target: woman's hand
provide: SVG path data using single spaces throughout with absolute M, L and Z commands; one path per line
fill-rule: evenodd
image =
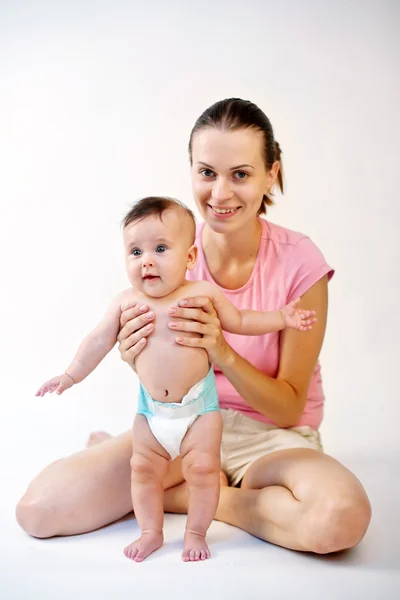
M 171 321 L 168 326 L 172 329 L 183 333 L 175 338 L 178 344 L 185 346 L 203 348 L 207 351 L 210 362 L 215 364 L 222 368 L 229 365 L 233 357 L 233 350 L 224 339 L 219 319 L 211 300 L 208 297 L 201 296 L 193 298 L 188 298 L 180 301 L 178 306 L 172 307 L 168 310 L 168 314 L 172 317 L 185 320 L 181 321 Z M 202 337 L 185 337 L 184 332 L 198 333 Z
M 126 362 L 134 369 L 134 363 L 137 356 L 143 349 L 146 345 L 147 341 L 147 336 L 151 334 L 154 330 L 154 313 L 148 310 L 147 305 L 136 305 L 124 310 L 121 315 L 120 322 L 120 331 L 117 338 L 122 359 Z

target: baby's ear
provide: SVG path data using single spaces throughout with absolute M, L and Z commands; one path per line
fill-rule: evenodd
M 196 245 L 193 245 L 189 248 L 188 253 L 187 269 L 191 271 L 194 267 L 197 260 L 198 254 L 198 249 Z

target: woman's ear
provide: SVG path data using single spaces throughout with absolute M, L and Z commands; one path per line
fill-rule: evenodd
M 189 248 L 188 254 L 187 267 L 188 270 L 192 270 L 194 267 L 197 260 L 198 254 L 198 250 L 197 246 L 193 245 Z
M 267 175 L 266 188 L 264 192 L 268 194 L 276 182 L 279 173 L 280 167 L 280 163 L 277 159 L 273 164 L 270 170 Z

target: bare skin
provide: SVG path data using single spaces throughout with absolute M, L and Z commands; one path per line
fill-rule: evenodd
M 365 535 L 371 518 L 371 508 L 365 491 L 356 477 L 333 458 L 314 450 L 288 449 L 270 453 L 249 465 L 240 489 L 222 486 L 215 518 L 241 528 L 262 539 L 287 548 L 324 554 L 356 546 Z M 262 134 L 250 128 L 231 131 L 207 128 L 195 134 L 192 151 L 192 176 L 194 196 L 201 215 L 206 222 L 202 244 L 208 268 L 215 282 L 226 289 L 237 289 L 245 285 L 253 271 L 261 234 L 257 214 L 264 193 L 268 193 L 276 179 L 279 167 L 277 160 L 269 170 L 265 168 Z M 248 405 L 270 418 L 281 428 L 295 425 L 304 410 L 310 378 L 321 349 L 325 331 L 327 311 L 327 280 L 324 276 L 302 296 L 300 308 L 312 307 L 318 313 L 318 323 L 306 337 L 300 332 L 287 330 L 282 334 L 279 352 L 279 370 L 275 378 L 266 375 L 235 353 L 224 340 L 216 310 L 207 298 L 194 298 L 174 314 L 181 321 L 178 343 L 188 347 L 201 348 L 207 352 L 209 361 L 217 365 Z M 48 466 L 35 478 L 18 504 L 16 514 L 19 524 L 31 535 L 41 538 L 82 533 L 108 524 L 131 512 L 130 473 L 129 463 L 132 453 L 131 431 L 116 438 L 109 438 L 79 453 Z M 146 345 L 153 330 L 154 315 L 148 314 L 148 307 L 135 306 L 123 313 L 118 339 L 123 360 L 133 367 L 136 357 Z M 163 479 L 165 512 L 187 513 L 188 508 L 188 487 L 183 477 L 180 458 L 170 462 Z M 214 209 L 235 208 L 233 217 L 221 219 Z M 234 165 L 252 165 L 243 178 L 241 169 L 234 170 Z
M 215 518 L 241 528 L 266 541 L 288 548 L 322 554 L 339 551 L 357 545 L 365 535 L 371 518 L 371 507 L 365 491 L 357 478 L 345 467 L 329 456 L 312 450 L 294 449 L 271 453 L 250 466 L 241 488 L 222 487 Z M 16 518 L 21 527 L 32 536 L 40 538 L 80 534 L 98 529 L 127 515 L 133 510 L 130 485 L 132 446 L 132 432 L 128 431 L 114 438 L 102 431 L 92 435 L 87 449 L 48 465 L 32 482 L 16 507 Z M 142 328 L 149 322 L 145 311 L 136 306 L 123 314 L 120 349 L 123 356 L 129 362 L 142 345 L 138 343 L 150 333 Z M 187 514 L 187 485 L 183 478 L 180 457 L 169 463 L 164 481 L 164 511 Z M 81 475 L 82 471 L 88 474 L 84 479 Z M 227 479 L 222 475 L 222 483 Z
M 165 210 L 162 220 L 155 214 L 131 223 L 123 229 L 127 271 L 133 287 L 119 294 L 112 302 L 100 324 L 82 342 L 75 357 L 65 373 L 45 383 L 37 393 L 38 397 L 53 391 L 59 394 L 86 377 L 115 344 L 124 307 L 134 304 L 150 303 L 157 327 L 145 326 L 153 331 L 149 342 L 135 358 L 134 367 L 141 381 L 155 401 L 166 403 L 180 403 L 187 392 L 206 376 L 210 366 L 207 350 L 176 343 L 176 332 L 182 328 L 179 319 L 179 302 L 190 295 L 209 297 L 220 314 L 225 330 L 252 335 L 293 327 L 302 332 L 310 330 L 315 322 L 314 312 L 297 308 L 299 299 L 278 310 L 269 312 L 239 311 L 228 302 L 220 290 L 206 281 L 189 281 L 185 279 L 186 270 L 195 265 L 197 250 L 189 233 L 182 235 L 188 228 L 188 215 L 181 207 Z M 219 492 L 218 480 L 220 447 L 222 434 L 221 415 L 215 412 L 199 416 L 186 434 L 181 445 L 183 475 L 188 484 L 190 503 L 184 543 L 183 561 L 203 560 L 211 556 L 205 537 L 217 507 Z M 170 456 L 153 435 L 146 418 L 137 414 L 133 428 L 133 455 L 131 459 L 131 497 L 136 517 L 142 532 L 142 536 L 124 549 L 125 556 L 139 563 L 163 544 L 163 480 L 167 473 Z M 201 332 L 188 332 L 187 338 L 200 338 Z M 157 365 L 157 377 L 154 377 L 154 365 Z
M 206 534 L 214 516 L 217 507 L 219 494 L 219 473 L 220 469 L 219 450 L 222 431 L 221 414 L 214 411 L 198 417 L 185 436 L 181 444 L 182 473 L 187 483 L 189 501 L 188 506 L 188 513 L 182 558 L 185 562 L 203 560 L 211 556 L 206 540 Z M 146 418 L 142 415 L 137 415 L 133 427 L 133 452 L 131 462 L 132 475 L 131 480 L 131 494 L 136 517 L 142 532 L 141 537 L 127 546 L 124 551 L 125 556 L 139 563 L 163 544 L 164 489 L 162 483 L 167 473 L 170 456 L 154 437 L 150 429 Z

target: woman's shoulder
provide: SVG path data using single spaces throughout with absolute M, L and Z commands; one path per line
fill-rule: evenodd
M 297 231 L 292 230 L 262 218 L 260 219 L 262 226 L 262 238 L 284 246 L 294 247 L 302 240 L 310 240 L 309 236 Z

